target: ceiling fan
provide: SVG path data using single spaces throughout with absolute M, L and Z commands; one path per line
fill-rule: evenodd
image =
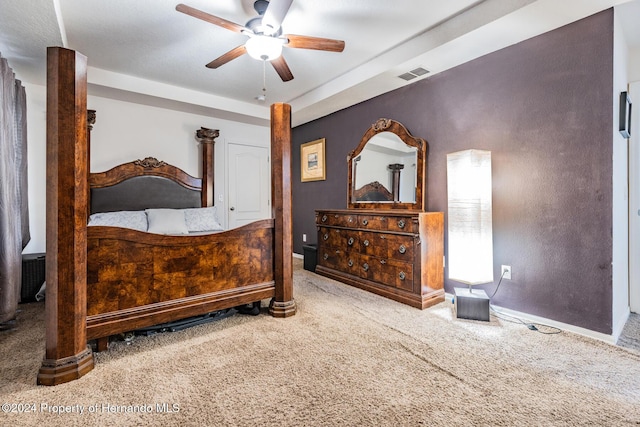
M 282 34 L 281 25 L 290 7 L 293 0 L 255 0 L 254 7 L 259 16 L 251 19 L 243 26 L 183 4 L 178 4 L 175 10 L 234 32 L 244 34 L 249 37 L 246 43 L 229 51 L 207 64 L 206 67 L 215 69 L 246 53 L 256 59 L 270 62 L 282 80 L 286 82 L 293 79 L 293 75 L 282 54 L 282 47 L 319 50 L 334 52 L 342 52 L 345 45 L 344 41 L 331 39 L 289 34 Z

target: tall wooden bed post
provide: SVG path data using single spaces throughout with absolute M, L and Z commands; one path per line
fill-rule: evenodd
M 87 182 L 89 182 L 90 172 L 90 164 L 91 154 L 90 156 L 91 148 L 91 132 L 96 121 L 96 110 L 91 110 L 87 110 L 87 161 L 86 172 L 87 178 Z M 87 185 L 87 221 L 91 213 L 90 211 L 91 201 L 91 192 L 90 187 L 91 186 Z
M 275 297 L 270 301 L 269 313 L 275 317 L 286 317 L 293 316 L 296 312 L 296 304 L 293 298 L 292 233 L 292 202 L 291 123 L 291 109 L 290 105 L 282 103 L 271 104 L 271 147 L 272 169 L 272 209 L 275 220 L 274 241 L 274 263 Z
M 94 356 L 86 340 L 87 208 L 87 96 L 86 57 L 74 51 L 58 47 L 49 47 L 47 51 L 47 162 L 46 219 L 46 279 L 47 285 L 46 310 L 46 353 L 37 377 L 37 383 L 43 385 L 56 385 L 80 378 L 94 368 Z
M 214 205 L 214 168 L 215 164 L 214 149 L 215 140 L 219 135 L 219 130 L 200 127 L 202 128 L 196 131 L 196 138 L 202 145 L 201 156 L 202 154 L 202 207 L 209 207 Z

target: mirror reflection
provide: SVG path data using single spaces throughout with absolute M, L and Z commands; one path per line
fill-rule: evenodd
M 359 203 L 369 202 L 386 203 L 416 203 L 417 161 L 417 148 L 407 145 L 395 134 L 391 132 L 382 132 L 377 134 L 370 139 L 357 157 L 353 159 L 352 166 L 353 185 L 352 202 Z

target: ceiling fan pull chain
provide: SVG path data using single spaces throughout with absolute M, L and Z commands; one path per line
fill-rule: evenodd
M 256 97 L 255 99 L 260 102 L 265 102 L 266 98 L 266 64 L 267 60 L 263 59 L 263 83 L 262 94 Z
M 263 59 L 263 90 L 263 101 L 267 100 L 266 99 L 266 59 Z

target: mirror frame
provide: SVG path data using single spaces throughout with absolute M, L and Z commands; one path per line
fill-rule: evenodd
M 348 180 L 347 205 L 349 209 L 403 210 L 418 211 L 424 211 L 425 205 L 424 201 L 426 193 L 426 163 L 428 144 L 424 139 L 412 136 L 402 124 L 394 120 L 385 118 L 380 118 L 366 131 L 357 147 L 347 155 L 348 169 Z M 416 195 L 414 203 L 402 202 L 354 202 L 353 199 L 355 180 L 353 176 L 353 160 L 358 157 L 370 139 L 376 135 L 383 132 L 390 132 L 398 136 L 406 145 L 417 148 L 416 179 Z

